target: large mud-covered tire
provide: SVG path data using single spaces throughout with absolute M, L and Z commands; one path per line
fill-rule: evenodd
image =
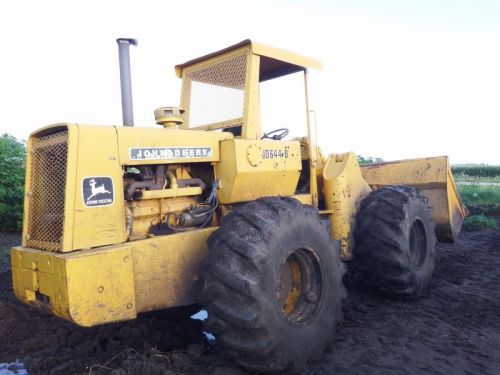
M 354 251 L 354 259 L 349 265 L 349 273 L 360 282 L 371 287 L 375 287 L 388 294 L 395 296 L 405 296 L 409 297 L 422 295 L 429 286 L 433 273 L 435 261 L 435 226 L 426 199 L 417 189 L 406 186 L 390 186 L 371 192 L 363 201 L 357 215 L 357 228 L 355 232 L 356 247 Z
M 202 267 L 202 287 L 198 298 L 208 311 L 206 330 L 213 333 L 226 354 L 238 364 L 252 371 L 267 372 L 286 370 L 301 370 L 308 360 L 319 357 L 334 335 L 335 324 L 341 317 L 341 300 L 346 294 L 341 280 L 344 270 L 339 257 L 339 244 L 330 238 L 328 226 L 320 218 L 317 210 L 290 198 L 263 198 L 238 207 L 225 217 L 222 226 L 208 238 L 209 254 Z

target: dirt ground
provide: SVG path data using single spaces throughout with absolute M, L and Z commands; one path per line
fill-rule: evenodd
M 463 232 L 456 244 L 439 244 L 434 280 L 428 296 L 417 301 L 390 300 L 369 290 L 348 288 L 349 296 L 344 302 L 344 322 L 338 327 L 333 347 L 327 351 L 319 362 L 311 364 L 305 374 L 481 374 L 500 374 L 500 231 Z M 20 242 L 18 236 L 0 234 L 0 374 L 15 373 L 17 366 L 11 366 L 9 371 L 1 363 L 10 363 L 19 359 L 31 374 L 201 374 L 225 375 L 246 373 L 221 357 L 214 346 L 203 336 L 201 322 L 191 319 L 175 322 L 153 317 L 142 317 L 134 321 L 88 329 L 75 327 L 57 318 L 46 315 L 16 302 L 11 291 L 11 278 L 9 268 L 8 247 Z

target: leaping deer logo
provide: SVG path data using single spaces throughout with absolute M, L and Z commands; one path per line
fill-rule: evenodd
M 92 194 L 87 198 L 87 202 L 92 198 L 100 194 L 107 193 L 111 194 L 111 192 L 106 189 L 104 184 L 100 185 L 101 186 L 96 186 L 96 182 L 94 178 L 92 178 L 89 182 L 89 183 L 91 187 L 91 192 Z

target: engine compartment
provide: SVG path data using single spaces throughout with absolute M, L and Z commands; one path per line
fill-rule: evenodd
M 213 168 L 208 162 L 192 164 L 166 164 L 125 166 L 123 179 L 124 195 L 126 202 L 126 213 L 125 217 L 128 236 L 129 241 L 147 238 L 156 235 L 166 234 L 193 229 L 198 229 L 219 224 L 216 213 L 219 206 L 217 195 L 217 182 L 214 176 Z

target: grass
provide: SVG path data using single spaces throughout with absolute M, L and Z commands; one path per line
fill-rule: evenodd
M 468 206 L 487 206 L 500 207 L 500 186 L 490 185 L 492 186 L 476 185 L 462 185 L 458 184 L 458 190 L 463 202 Z
M 497 230 L 500 228 L 500 185 L 462 185 L 458 184 L 458 188 L 461 198 L 465 205 L 470 207 L 471 210 L 473 205 L 474 206 L 476 213 L 466 218 L 464 222 L 464 227 L 470 230 L 490 229 Z M 495 178 L 484 180 L 481 177 L 481 181 L 490 182 L 495 182 Z M 458 177 L 457 181 L 461 181 Z
M 478 215 L 470 216 L 466 218 L 464 222 L 464 226 L 468 229 L 472 230 L 485 229 L 498 229 L 499 227 L 496 219 L 482 214 Z

